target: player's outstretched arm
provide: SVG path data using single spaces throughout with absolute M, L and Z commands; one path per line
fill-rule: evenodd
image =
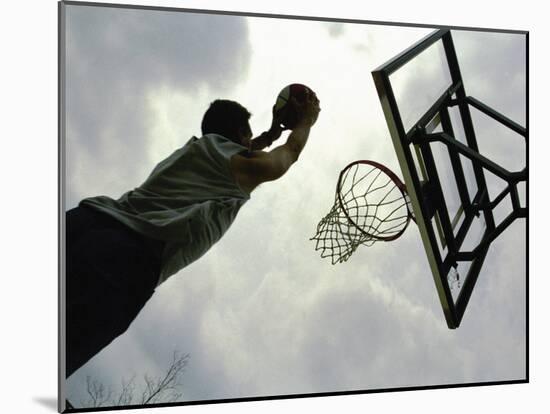
M 257 137 L 251 140 L 249 151 L 257 151 L 262 150 L 267 147 L 271 146 L 274 141 L 280 138 L 281 134 L 286 129 L 281 125 L 282 121 L 283 113 L 279 112 L 279 113 L 275 110 L 275 106 L 273 106 L 272 111 L 272 122 L 270 128 L 266 131 L 261 134 Z
M 233 156 L 231 160 L 231 166 L 233 174 L 238 183 L 245 191 L 249 192 L 256 188 L 261 183 L 278 179 L 286 173 L 291 166 L 298 160 L 299 156 L 306 144 L 312 127 L 316 121 L 320 110 L 318 98 L 313 94 L 305 103 L 301 104 L 295 101 L 294 104 L 296 108 L 301 114 L 300 121 L 290 134 L 285 144 L 281 145 L 270 152 L 264 152 L 256 151 L 247 155 L 249 156 L 237 155 Z

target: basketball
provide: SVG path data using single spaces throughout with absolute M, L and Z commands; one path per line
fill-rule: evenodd
M 293 96 L 299 102 L 305 102 L 309 93 L 313 93 L 310 88 L 302 84 L 295 83 L 287 86 L 282 89 L 277 98 L 274 110 L 282 116 L 281 122 L 284 127 L 292 130 L 296 125 L 298 121 L 298 114 L 291 105 L 287 105 Z

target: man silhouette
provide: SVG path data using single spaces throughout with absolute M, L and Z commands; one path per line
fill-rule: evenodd
M 310 92 L 305 102 L 291 99 L 289 109 L 298 112 L 299 121 L 289 135 L 286 143 L 268 152 L 261 151 L 282 135 L 281 114 L 274 111 L 271 128 L 253 140 L 249 120 L 251 114 L 237 102 L 226 100 L 217 100 L 212 103 L 202 118 L 202 138 L 192 137 L 186 144 L 156 166 L 143 184 L 123 195 L 117 200 L 104 196 L 88 198 L 66 213 L 66 372 L 67 378 L 113 340 L 125 331 L 152 295 L 156 287 L 178 271 L 199 258 L 222 237 L 234 220 L 239 210 L 250 198 L 250 194 L 259 184 L 280 178 L 298 158 L 308 139 L 311 127 L 315 124 L 320 110 L 316 93 Z

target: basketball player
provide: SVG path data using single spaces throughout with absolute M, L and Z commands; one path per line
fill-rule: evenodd
M 82 200 L 78 207 L 66 212 L 66 376 L 70 375 L 126 330 L 160 284 L 207 252 L 227 231 L 240 209 L 250 198 L 250 193 L 261 184 L 281 178 L 298 159 L 320 112 L 319 101 L 312 91 L 304 103 L 292 98 L 286 109 L 297 112 L 299 121 L 289 134 L 286 143 L 268 152 L 261 151 L 280 137 L 283 130 L 280 117 L 285 114 L 274 112 L 271 128 L 253 140 L 249 119 L 251 114 L 238 103 L 226 100 L 215 100 L 202 117 L 202 138 L 192 137 L 186 144 L 156 166 L 144 183 L 115 200 L 106 196 L 98 196 Z

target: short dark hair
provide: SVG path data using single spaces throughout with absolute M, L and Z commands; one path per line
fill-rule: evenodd
M 238 139 L 239 129 L 246 126 L 251 115 L 249 111 L 237 102 L 219 99 L 212 102 L 203 117 L 201 126 L 202 134 L 215 133 L 230 139 L 234 140 Z

